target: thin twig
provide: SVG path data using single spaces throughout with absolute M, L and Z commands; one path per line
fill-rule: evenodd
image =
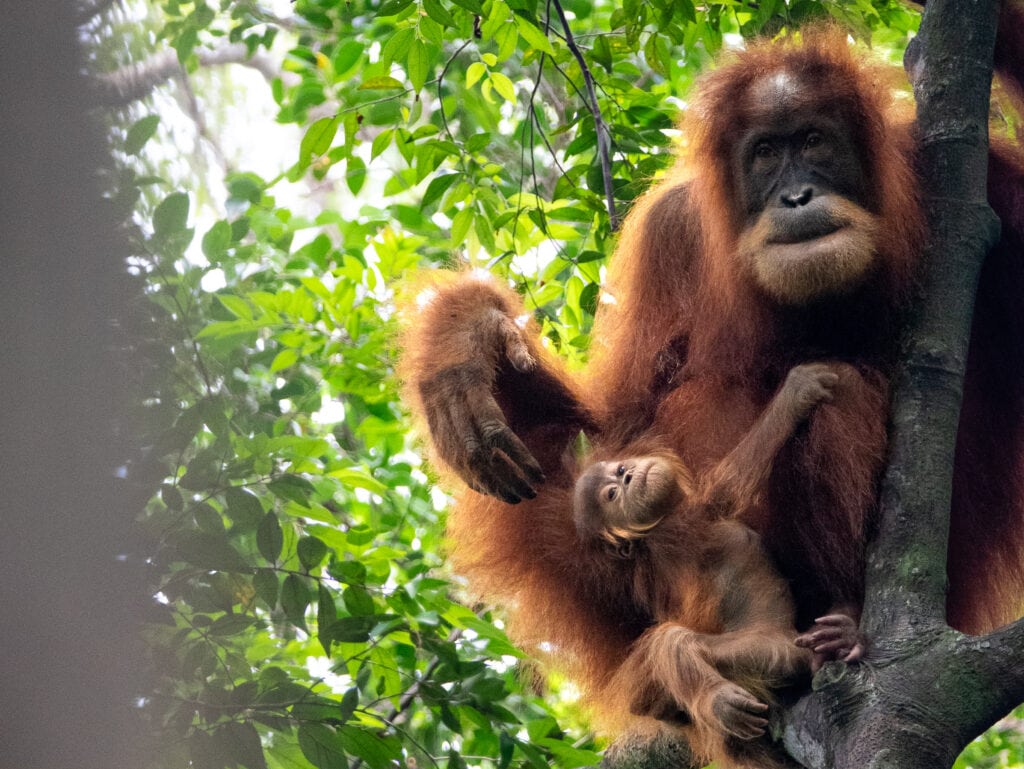
M 589 99 L 589 108 L 593 116 L 597 138 L 598 150 L 604 182 L 605 193 L 611 229 L 617 231 L 619 224 L 615 204 L 611 172 L 610 151 L 611 144 L 609 131 L 603 119 L 597 98 L 591 73 L 582 53 L 576 44 L 560 0 L 551 0 L 558 15 L 565 33 L 565 41 L 580 66 L 584 78 Z
M 442 87 L 444 78 L 449 68 L 456 58 L 470 44 L 471 40 L 466 40 L 448 59 L 436 80 L 437 91 L 439 110 L 439 114 L 445 131 L 450 140 L 455 141 L 449 126 L 444 107 L 443 100 Z
M 402 695 L 397 706 L 393 706 L 388 714 L 376 717 L 388 724 L 392 728 L 397 728 L 414 701 L 419 691 L 421 682 L 430 678 L 443 661 L 436 655 L 430 662 L 421 677 L 415 681 Z M 447 641 L 452 644 L 462 636 L 462 629 L 454 628 L 449 635 Z M 351 769 L 360 769 L 363 765 L 363 759 L 357 757 L 351 764 Z

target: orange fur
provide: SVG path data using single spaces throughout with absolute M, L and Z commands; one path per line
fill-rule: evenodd
M 723 766 L 743 766 L 745 758 L 757 757 L 759 766 L 774 766 L 774 754 L 768 740 L 742 740 L 730 735 L 729 722 L 715 706 L 725 691 L 738 686 L 762 702 L 773 702 L 773 690 L 797 680 L 808 671 L 809 655 L 795 646 L 794 609 L 788 586 L 775 571 L 754 532 L 734 520 L 718 516 L 747 509 L 770 474 L 774 459 L 796 428 L 829 394 L 839 377 L 829 366 L 811 365 L 794 369 L 752 429 L 716 468 L 695 484 L 687 468 L 671 455 L 624 453 L 616 457 L 598 454 L 577 485 L 575 516 L 591 539 L 582 543 L 594 562 L 624 559 L 632 568 L 633 602 L 651 618 L 652 626 L 633 644 L 631 652 L 600 692 L 606 718 L 628 712 L 676 721 L 681 713 L 690 748 L 699 759 L 720 761 Z M 630 538 L 628 550 L 606 548 L 595 523 L 626 522 L 627 527 L 618 534 Z M 659 480 L 670 467 L 684 493 L 682 498 L 651 491 L 652 460 L 657 463 Z M 630 532 L 628 523 L 658 518 L 656 527 Z M 620 491 L 607 499 L 602 495 L 612 485 Z M 642 480 L 626 481 L 638 467 Z M 608 471 L 618 463 L 622 469 L 611 478 Z
M 576 536 L 571 517 L 573 466 L 566 456 L 581 429 L 607 457 L 634 449 L 670 451 L 703 479 L 752 429 L 793 365 L 820 359 L 835 362 L 840 379 L 831 402 L 821 405 L 782 452 L 764 487 L 738 515 L 758 533 L 795 590 L 799 627 L 839 603 L 860 603 L 864 541 L 870 535 L 877 481 L 885 456 L 889 390 L 903 314 L 915 289 L 914 276 L 925 235 L 914 171 L 914 128 L 889 95 L 890 75 L 863 63 L 838 31 L 817 30 L 798 43 L 759 44 L 734 55 L 700 83 L 684 125 L 688 143 L 675 168 L 640 200 L 627 218 L 592 335 L 591 365 L 576 380 L 538 343 L 532 323 L 517 338 L 508 322 L 526 314 L 520 300 L 505 286 L 462 275 L 430 277 L 434 298 L 419 309 L 408 303 L 402 370 L 409 407 L 429 426 L 434 463 L 479 486 L 460 427 L 481 430 L 470 418 L 492 396 L 506 423 L 534 457 L 546 478 L 537 497 L 513 505 L 463 488 L 449 520 L 453 564 L 476 594 L 509 606 L 512 635 L 524 645 L 549 643 L 593 698 L 616 680 L 623 690 L 638 683 L 621 671 L 646 659 L 629 651 L 656 624 L 653 612 L 680 612 L 702 632 L 714 632 L 715 599 L 706 586 L 661 585 L 667 567 L 600 557 Z M 1024 167 L 1018 147 L 1005 145 L 993 152 L 989 199 L 1003 220 L 1004 239 L 982 274 L 958 449 L 950 553 L 950 619 L 960 629 L 984 629 L 1018 614 L 1024 590 L 1024 353 L 1024 315 L 1017 306 L 1024 281 Z M 861 152 L 869 193 L 864 205 L 877 219 L 879 236 L 872 272 L 854 291 L 805 305 L 781 306 L 756 285 L 736 246 L 744 224 L 738 205 L 731 157 L 737 133 L 750 117 L 749 88 L 777 73 L 795 73 L 807 104 L 843 116 Z M 682 530 L 680 543 L 657 537 L 674 559 L 696 556 L 694 531 Z M 496 447 L 489 456 L 501 466 L 508 453 Z

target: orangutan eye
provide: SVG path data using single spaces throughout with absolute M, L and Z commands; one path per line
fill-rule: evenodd
M 626 470 L 625 466 L 620 464 L 617 468 L 616 471 L 616 476 L 621 477 L 626 474 Z
M 613 501 L 615 498 L 617 493 L 616 488 L 613 486 L 608 489 L 606 493 L 606 497 L 608 501 Z
M 805 138 L 805 148 L 811 149 L 822 145 L 824 141 L 824 136 L 819 132 L 813 131 Z
M 754 149 L 754 156 L 758 158 L 765 159 L 770 158 L 774 156 L 774 149 L 770 143 L 765 141 L 762 141 L 757 144 Z

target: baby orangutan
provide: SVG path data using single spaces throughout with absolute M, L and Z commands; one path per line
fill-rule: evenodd
M 812 655 L 795 644 L 794 607 L 789 588 L 770 562 L 756 533 L 730 515 L 751 505 L 770 473 L 775 455 L 820 402 L 829 400 L 839 377 L 827 363 L 795 366 L 750 432 L 706 477 L 696 479 L 674 454 L 646 451 L 640 456 L 592 462 L 579 477 L 574 490 L 574 522 L 584 542 L 604 557 L 628 560 L 633 599 L 653 624 L 638 640 L 606 689 L 609 697 L 626 697 L 623 709 L 681 726 L 696 757 L 721 762 L 723 766 L 786 766 L 765 737 L 772 691 L 794 683 L 809 673 Z M 842 642 L 850 649 L 857 640 L 843 637 Z

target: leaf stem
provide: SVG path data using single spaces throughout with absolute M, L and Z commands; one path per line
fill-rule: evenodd
M 610 153 L 611 145 L 609 130 L 603 119 L 594 86 L 593 77 L 582 53 L 576 44 L 560 0 L 551 0 L 558 15 L 565 33 L 565 41 L 578 63 L 584 78 L 589 102 L 588 107 L 594 119 L 597 138 L 599 159 L 601 164 L 606 201 L 609 215 L 610 226 L 613 231 L 618 230 L 619 223 L 615 205 L 611 171 Z

